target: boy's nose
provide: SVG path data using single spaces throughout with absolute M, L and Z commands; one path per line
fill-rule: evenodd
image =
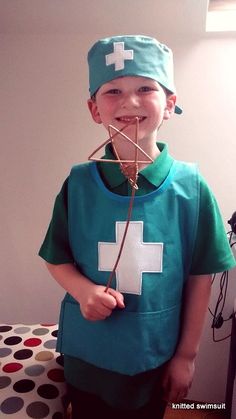
M 139 100 L 138 96 L 134 93 L 130 93 L 126 95 L 124 95 L 122 102 L 122 106 L 125 107 L 138 107 L 140 103 Z

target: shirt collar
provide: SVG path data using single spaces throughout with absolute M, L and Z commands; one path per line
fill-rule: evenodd
M 139 172 L 139 176 L 143 176 L 145 179 L 156 187 L 159 187 L 166 177 L 173 163 L 173 158 L 169 155 L 168 148 L 167 144 L 158 142 L 157 145 L 160 151 L 160 153 L 154 161 L 154 162 L 148 165 L 142 170 Z M 118 163 L 116 164 L 107 162 L 99 162 L 98 165 L 100 173 L 106 185 L 112 189 L 122 184 L 123 183 L 127 182 L 127 178 L 123 175 L 120 169 L 120 165 Z M 109 159 L 116 160 L 112 150 L 111 144 L 108 144 L 105 149 L 105 154 L 101 159 Z

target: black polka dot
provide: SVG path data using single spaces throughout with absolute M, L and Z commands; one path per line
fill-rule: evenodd
M 8 345 L 15 345 L 19 344 L 22 340 L 22 338 L 18 336 L 13 336 L 6 338 L 4 341 L 5 344 Z
M 64 357 L 65 356 L 61 355 L 56 358 L 56 362 L 61 366 L 63 367 L 64 365 Z
M 23 350 L 16 351 L 14 354 L 14 358 L 18 360 L 24 360 L 28 359 L 33 356 L 33 351 L 28 349 L 21 349 Z
M 23 379 L 18 381 L 14 384 L 13 389 L 18 393 L 27 393 L 34 389 L 35 385 L 35 383 L 31 380 L 25 379 Z
M 10 331 L 11 329 L 12 331 L 12 327 L 10 326 L 4 325 L 0 325 L 0 331 L 1 333 Z
M 58 335 L 58 330 L 56 330 L 51 333 L 51 334 L 53 337 L 57 337 Z
M 64 415 L 62 414 L 63 413 L 57 412 L 53 414 L 52 419 L 63 419 L 64 417 Z
M 54 399 L 58 397 L 59 393 L 59 392 L 56 386 L 49 384 L 45 384 L 40 386 L 39 386 L 37 391 L 40 396 L 46 399 Z

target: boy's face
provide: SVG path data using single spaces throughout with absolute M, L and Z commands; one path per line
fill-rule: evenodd
M 157 132 L 163 121 L 169 118 L 174 111 L 176 96 L 171 94 L 167 97 L 163 88 L 155 80 L 138 76 L 125 76 L 113 80 L 102 85 L 97 92 L 95 100 L 89 98 L 88 104 L 91 114 L 95 122 L 103 125 L 107 129 L 110 124 L 119 129 L 133 120 L 137 117 L 139 118 L 139 144 L 143 141 L 152 141 L 156 142 L 156 138 Z M 129 136 L 135 131 L 131 124 L 124 132 Z

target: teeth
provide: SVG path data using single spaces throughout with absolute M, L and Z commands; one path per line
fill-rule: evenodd
M 131 122 L 136 120 L 137 117 L 139 121 L 141 121 L 146 117 L 133 116 L 135 117 L 118 117 L 117 120 L 124 122 Z

